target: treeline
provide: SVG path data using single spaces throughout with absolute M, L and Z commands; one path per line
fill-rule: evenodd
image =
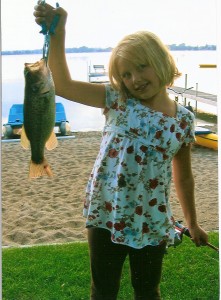
M 67 48 L 65 49 L 66 53 L 83 53 L 100 52 L 111 52 L 112 50 L 112 48 L 111 47 L 105 48 L 92 48 L 84 46 L 77 48 Z M 16 55 L 33 54 L 40 54 L 42 53 L 42 49 L 35 49 L 33 50 L 21 50 L 3 51 L 1 52 L 3 56 L 4 55 Z
M 171 51 L 187 51 L 185 50 L 189 51 L 212 50 L 216 50 L 216 45 L 209 45 L 207 44 L 203 46 L 193 46 L 185 45 L 185 43 L 183 43 L 178 45 L 174 44 L 168 46 Z
M 186 43 L 181 43 L 183 44 L 175 45 L 177 44 L 168 45 L 169 49 L 172 51 L 189 51 L 216 50 L 216 45 L 207 45 L 207 44 L 204 46 L 189 46 L 184 44 Z M 113 48 L 110 47 L 106 48 L 92 48 L 84 46 L 77 48 L 66 48 L 66 53 L 82 53 L 101 52 L 111 52 Z M 37 49 L 33 50 L 22 50 L 2 51 L 1 54 L 3 55 L 16 55 L 35 54 L 40 54 L 42 53 L 42 49 Z

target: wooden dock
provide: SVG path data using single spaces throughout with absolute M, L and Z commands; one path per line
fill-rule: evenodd
M 186 98 L 191 99 L 217 107 L 217 95 L 215 95 L 191 89 L 186 89 L 181 87 L 173 86 L 167 89 L 167 90 L 169 94 L 173 94 L 177 96 L 181 96 L 184 98 Z

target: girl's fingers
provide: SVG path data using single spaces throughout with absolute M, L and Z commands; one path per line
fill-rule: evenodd
M 45 18 L 35 18 L 35 22 L 39 25 L 40 25 L 45 22 Z
M 63 9 L 61 7 L 55 8 L 48 4 L 43 4 L 45 5 L 40 4 L 42 5 L 36 5 L 34 8 L 34 10 L 33 14 L 35 18 L 35 22 L 39 25 L 43 24 L 42 23 L 46 24 L 46 25 L 48 29 L 53 21 L 53 20 L 56 15 L 59 15 L 60 17 L 58 24 L 57 23 L 58 30 L 64 28 L 66 23 L 67 16 L 67 12 Z
M 45 22 L 48 27 L 51 23 L 55 15 L 54 8 L 51 6 L 47 4 L 43 5 L 37 5 L 34 7 L 34 11 L 33 15 L 35 16 L 35 22 L 39 25 Z

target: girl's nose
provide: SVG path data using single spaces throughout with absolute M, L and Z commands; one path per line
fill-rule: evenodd
M 135 84 L 140 82 L 141 80 L 141 76 L 140 72 L 136 71 L 137 72 L 133 72 L 132 77 L 133 83 Z

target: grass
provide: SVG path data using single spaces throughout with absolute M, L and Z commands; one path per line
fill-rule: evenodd
M 3 270 L 3 300 L 89 300 L 90 281 L 89 260 L 88 246 L 87 243 L 73 243 L 68 244 L 49 246 L 42 246 L 26 248 L 15 248 L 3 249 L 3 260 L 2 264 Z M 161 287 L 163 300 L 219 300 L 219 267 L 218 254 L 212 249 L 208 247 L 204 247 L 196 248 L 192 242 L 185 236 L 183 243 L 176 248 L 169 248 L 164 260 L 164 266 Z M 124 266 L 119 296 L 118 300 L 133 300 L 133 295 L 129 275 L 129 264 L 127 259 Z M 210 233 L 210 242 L 218 247 L 218 233 Z
M 208 113 L 198 110 L 196 114 L 196 117 L 199 119 L 204 121 L 209 122 L 216 124 L 217 124 L 217 115 L 216 115 L 209 113 Z

